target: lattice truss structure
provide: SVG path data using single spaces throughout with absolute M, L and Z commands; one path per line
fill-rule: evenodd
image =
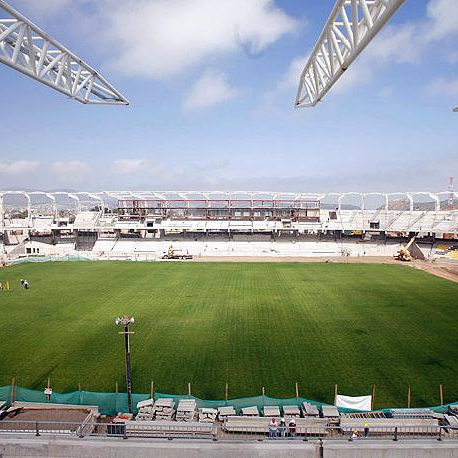
M 0 61 L 14 69 L 84 104 L 105 104 L 128 105 L 128 100 L 95 70 L 78 57 L 55 40 L 5 2 L 0 0 Z
M 314 107 L 321 100 L 357 57 L 399 8 L 406 0 L 338 0 L 301 75 L 295 106 L 298 107 Z

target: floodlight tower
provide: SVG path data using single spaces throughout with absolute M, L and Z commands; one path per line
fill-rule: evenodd
M 115 318 L 115 325 L 124 325 L 124 331 L 119 332 L 119 334 L 124 334 L 125 340 L 125 352 L 126 374 L 127 399 L 128 401 L 128 412 L 133 414 L 132 401 L 131 371 L 130 352 L 130 340 L 129 336 L 134 333 L 129 331 L 129 326 L 135 323 L 134 318 L 127 315 L 123 315 L 123 316 Z
M 84 104 L 96 104 L 129 105 L 128 100 L 101 75 L 77 56 L 3 0 L 0 0 L 0 62 Z

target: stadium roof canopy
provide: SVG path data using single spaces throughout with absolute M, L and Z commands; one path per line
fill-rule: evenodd
M 4 206 L 6 196 L 18 196 L 26 199 L 28 207 L 38 200 L 48 200 L 53 207 L 64 202 L 68 205 L 79 209 L 82 202 L 90 202 L 99 207 L 116 206 L 116 201 L 143 200 L 161 200 L 165 202 L 178 201 L 255 201 L 275 201 L 279 202 L 308 201 L 323 201 L 328 198 L 334 199 L 340 209 L 345 199 L 354 198 L 360 202 L 361 209 L 364 209 L 368 199 L 372 196 L 379 196 L 384 203 L 384 208 L 388 209 L 389 201 L 396 197 L 402 196 L 408 202 L 408 206 L 411 212 L 414 208 L 414 200 L 419 199 L 429 199 L 433 202 L 436 211 L 441 210 L 441 203 L 450 198 L 458 198 L 458 193 L 450 190 L 436 193 L 426 191 L 412 192 L 394 192 L 390 193 L 374 192 L 339 192 L 317 193 L 301 193 L 258 191 L 113 191 L 91 192 L 67 192 L 61 191 L 55 192 L 29 191 L 0 191 L 0 211 Z

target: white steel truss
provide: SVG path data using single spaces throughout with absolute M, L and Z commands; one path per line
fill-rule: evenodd
M 84 104 L 104 104 L 129 105 L 128 100 L 95 70 L 17 11 L 4 1 L 0 0 L 0 61 L 14 69 Z
M 295 106 L 297 107 L 314 107 L 326 94 L 391 17 L 406 0 L 337 0 L 333 10 L 301 75 Z

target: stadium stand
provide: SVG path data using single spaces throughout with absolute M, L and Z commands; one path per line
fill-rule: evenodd
M 323 204 L 330 195 L 278 193 L 220 192 L 104 192 L 91 195 L 101 201 L 91 209 L 82 208 L 88 193 L 68 193 L 67 204 L 60 202 L 60 206 L 34 203 L 30 192 L 1 192 L 0 221 L 0 252 L 6 258 L 40 255 L 51 256 L 80 255 L 90 259 L 121 259 L 152 260 L 161 259 L 172 245 L 174 250 L 198 257 L 264 257 L 325 257 L 392 256 L 414 235 L 426 258 L 442 257 L 451 260 L 457 259 L 457 254 L 449 248 L 443 250 L 439 246 L 451 246 L 458 237 L 458 211 L 450 208 L 440 201 L 440 194 L 424 193 L 404 193 L 406 201 L 390 201 L 390 194 L 383 195 L 385 204 L 371 209 L 365 207 L 365 198 L 374 193 L 344 193 L 335 195 L 335 204 Z M 419 203 L 414 200 L 417 194 L 427 194 L 433 200 L 429 203 Z M 347 206 L 342 202 L 351 194 L 360 204 Z

